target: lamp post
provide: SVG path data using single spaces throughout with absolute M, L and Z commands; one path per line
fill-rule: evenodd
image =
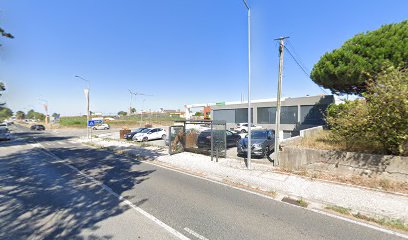
M 142 126 L 141 123 L 142 125 L 142 121 L 143 113 L 144 103 L 146 99 L 143 99 L 142 104 L 141 114 L 140 123 L 140 127 Z
M 251 127 L 252 123 L 251 116 L 251 68 L 251 27 L 250 23 L 251 17 L 251 10 L 246 0 L 243 0 L 245 6 L 247 10 L 248 20 L 248 133 L 247 154 L 247 166 L 249 170 L 251 167 L 251 146 L 252 148 L 251 139 Z
M 89 130 L 88 123 L 90 119 L 90 96 L 89 98 L 90 92 L 90 81 L 78 75 L 75 75 L 75 77 L 80 79 L 88 83 L 88 88 L 86 88 L 84 89 L 84 93 L 86 98 L 87 110 L 87 138 L 89 138 Z

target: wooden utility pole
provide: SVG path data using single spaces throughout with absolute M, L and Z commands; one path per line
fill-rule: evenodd
M 278 83 L 277 98 L 276 113 L 276 117 L 275 138 L 275 144 L 274 149 L 275 155 L 274 164 L 275 166 L 279 165 L 279 153 L 280 133 L 280 123 L 281 103 L 282 83 L 283 68 L 284 52 L 284 40 L 290 37 L 281 37 L 274 40 L 280 40 L 279 53 L 280 60 L 279 63 L 279 70 Z

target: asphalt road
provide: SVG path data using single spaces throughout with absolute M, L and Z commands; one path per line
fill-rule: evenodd
M 400 239 L 394 236 L 374 229 L 313 212 L 249 193 L 142 162 L 101 150 L 86 147 L 72 141 L 70 137 L 45 133 L 32 133 L 16 133 L 21 140 L 8 143 L 0 143 L 0 185 L 1 189 L 0 202 L 0 238 L 11 236 L 31 236 L 36 233 L 51 239 L 60 236 L 81 239 L 85 234 L 114 239 L 132 239 L 137 235 L 142 238 L 147 239 L 175 237 L 163 228 L 122 203 L 110 193 L 89 182 L 63 163 L 69 162 L 70 165 L 107 186 L 116 194 L 121 196 L 185 236 L 192 239 L 351 239 Z M 38 149 L 26 148 L 21 146 L 31 146 L 36 143 L 40 144 L 59 159 L 51 158 Z M 33 134 L 36 140 L 29 140 Z

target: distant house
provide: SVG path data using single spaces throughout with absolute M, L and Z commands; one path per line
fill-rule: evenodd
M 177 117 L 184 118 L 185 116 L 185 112 L 181 112 L 180 110 L 173 110 L 161 109 L 161 113 L 165 113 L 169 115 L 171 117 Z

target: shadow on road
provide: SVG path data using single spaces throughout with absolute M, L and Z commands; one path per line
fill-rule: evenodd
M 29 238 L 54 239 L 62 238 L 67 239 L 85 239 L 81 234 L 82 230 L 87 229 L 91 232 L 99 228 L 97 223 L 118 215 L 126 211 L 128 207 L 120 203 L 117 198 L 109 194 L 99 186 L 84 178 L 62 163 L 58 163 L 39 149 L 29 149 L 12 153 L 8 155 L 0 154 L 0 230 L 0 239 L 25 239 Z M 155 171 L 140 171 L 137 166 L 141 163 L 108 152 L 89 148 L 56 148 L 51 149 L 52 153 L 64 160 L 69 160 L 73 166 L 108 186 L 116 193 L 120 195 L 149 179 L 148 176 Z M 42 136 L 38 141 L 51 141 L 62 138 L 58 137 Z M 103 237 L 90 235 L 86 239 L 110 239 L 115 236 L 108 235 Z M 149 199 L 136 199 L 134 204 L 141 205 Z
M 45 141 L 50 142 L 60 141 L 67 140 L 71 139 L 73 137 L 67 136 L 62 137 L 50 135 L 46 133 L 40 132 L 36 132 L 32 131 L 34 132 L 13 132 L 12 135 L 12 140 L 4 141 L 0 141 L 0 148 L 2 148 L 12 146 L 16 146 L 30 144 L 36 143 L 36 141 L 43 142 Z

